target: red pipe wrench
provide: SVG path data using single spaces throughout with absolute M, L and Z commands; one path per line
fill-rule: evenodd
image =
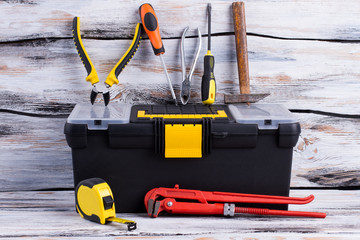
M 313 194 L 303 198 L 249 194 L 234 193 L 220 192 L 213 192 L 196 190 L 180 189 L 178 185 L 173 188 L 154 188 L 147 193 L 144 200 L 148 215 L 152 217 L 157 217 L 160 212 L 165 211 L 170 213 L 179 214 L 212 215 L 234 216 L 235 213 L 241 213 L 261 215 L 295 216 L 301 217 L 326 218 L 326 213 L 278 210 L 274 210 L 262 208 L 235 207 L 235 203 L 251 203 L 274 204 L 305 204 L 310 203 L 314 198 Z M 185 200 L 185 202 L 181 202 L 181 200 Z

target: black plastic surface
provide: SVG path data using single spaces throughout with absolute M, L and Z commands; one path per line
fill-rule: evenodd
M 221 121 L 209 119 L 203 119 L 203 158 L 195 158 L 177 159 L 172 158 L 166 159 L 163 154 L 164 148 L 164 120 L 159 118 L 151 120 L 139 121 L 132 116 L 132 122 L 128 124 L 109 125 L 108 131 L 87 131 L 85 139 L 83 136 L 82 127 L 69 126 L 65 127 L 66 138 L 72 149 L 74 177 L 75 186 L 82 180 L 94 177 L 99 177 L 105 180 L 111 188 L 114 196 L 117 212 L 145 212 L 144 199 L 146 193 L 150 190 L 157 187 L 174 187 L 175 184 L 179 184 L 180 188 L 201 190 L 275 195 L 288 196 L 290 183 L 293 147 L 297 140 L 300 133 L 300 127 L 298 123 L 281 125 L 278 130 L 258 130 L 256 124 L 243 124 L 235 123 L 229 114 L 229 119 Z M 287 205 L 249 205 L 253 206 L 286 209 Z M 152 107 L 151 111 L 161 111 L 156 107 Z M 80 142 L 76 141 L 85 141 L 85 144 Z
M 295 147 L 296 144 L 298 140 L 298 138 L 301 132 L 301 128 L 299 123 L 291 123 L 287 124 L 279 124 L 279 147 Z
M 215 61 L 214 56 L 210 55 L 205 55 L 204 60 L 204 74 L 202 77 L 201 87 L 201 91 L 202 101 L 205 101 L 209 99 L 210 87 L 210 82 L 212 79 L 215 83 L 216 85 L 214 74 L 214 67 Z M 216 92 L 216 87 L 215 85 L 215 90 L 214 95 Z
M 114 203 L 114 202 L 113 198 L 109 195 L 107 196 L 106 196 L 102 198 L 103 200 L 104 209 L 106 210 L 111 209 Z
M 142 110 L 146 112 L 146 114 L 218 114 L 219 110 L 225 111 L 227 118 L 221 118 L 219 117 L 214 119 L 214 121 L 219 122 L 235 122 L 227 106 L 225 105 L 214 105 L 192 104 L 185 105 L 181 105 L 177 106 L 173 105 L 136 105 L 132 107 L 131 112 L 130 118 L 130 122 L 134 123 L 154 121 L 153 119 L 145 118 L 137 118 L 138 111 Z M 200 119 L 164 119 L 168 123 L 175 123 L 179 122 L 188 123 L 200 123 L 203 121 Z
M 66 123 L 64 127 L 64 134 L 65 134 L 68 145 L 72 148 L 85 148 L 87 145 L 87 125 L 85 124 L 72 124 Z

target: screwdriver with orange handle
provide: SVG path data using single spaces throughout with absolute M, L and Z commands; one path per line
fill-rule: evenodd
M 168 81 L 172 97 L 175 101 L 175 105 L 177 105 L 177 102 L 173 87 L 166 67 L 164 60 L 162 55 L 166 52 L 165 51 L 160 34 L 159 26 L 157 17 L 153 8 L 150 4 L 146 3 L 142 4 L 139 8 L 139 12 L 141 20 L 143 24 L 143 26 L 149 38 L 155 55 L 160 57 L 166 77 Z

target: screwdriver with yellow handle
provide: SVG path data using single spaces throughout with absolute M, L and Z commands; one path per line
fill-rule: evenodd
M 160 57 L 166 77 L 168 81 L 172 97 L 175 101 L 175 105 L 177 105 L 177 101 L 169 75 L 162 55 L 166 52 L 165 51 L 160 34 L 159 26 L 157 17 L 153 8 L 150 4 L 146 3 L 142 4 L 139 8 L 139 12 L 141 20 L 143 24 L 144 29 L 148 36 L 152 45 L 153 50 L 155 55 Z
M 209 3 L 207 7 L 208 17 L 208 48 L 207 53 L 204 57 L 204 74 L 202 77 L 201 91 L 202 101 L 205 104 L 213 104 L 215 101 L 216 90 L 216 86 L 214 72 L 214 66 L 215 62 L 214 55 L 211 54 L 211 4 Z

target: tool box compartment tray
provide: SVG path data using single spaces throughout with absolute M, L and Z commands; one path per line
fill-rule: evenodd
M 66 122 L 64 130 L 67 142 L 72 150 L 74 185 L 85 179 L 96 177 L 104 179 L 113 190 L 116 212 L 145 212 L 144 197 L 149 190 L 159 187 L 173 187 L 178 183 L 182 189 L 197 189 L 202 190 L 288 196 L 290 183 L 293 148 L 297 142 L 300 132 L 300 125 L 291 113 L 281 105 L 271 104 L 254 104 L 214 105 L 210 106 L 200 105 L 173 106 L 169 105 L 130 105 L 111 102 L 107 107 L 99 105 L 77 104 Z M 287 209 L 287 205 L 274 205 L 270 208 Z

